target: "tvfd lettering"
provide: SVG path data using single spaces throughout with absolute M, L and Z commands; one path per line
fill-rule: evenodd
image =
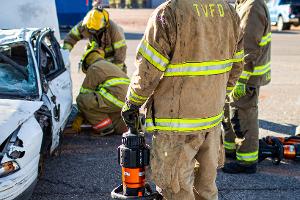
M 213 17 L 217 15 L 221 17 L 224 17 L 225 13 L 224 14 L 224 9 L 222 4 L 204 4 L 198 3 L 200 4 L 194 3 L 193 6 L 196 12 L 199 17 L 201 16 L 208 17 Z

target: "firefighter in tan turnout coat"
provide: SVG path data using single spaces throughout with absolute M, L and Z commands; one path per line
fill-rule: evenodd
M 131 124 L 138 115 L 138 110 L 144 103 L 147 110 L 146 119 L 146 131 L 153 134 L 152 141 L 151 164 L 152 177 L 155 183 L 160 189 L 165 199 L 172 200 L 217 199 L 218 193 L 215 182 L 218 164 L 218 160 L 221 156 L 218 151 L 222 151 L 222 134 L 220 124 L 223 117 L 223 108 L 225 103 L 226 89 L 233 88 L 243 69 L 243 46 L 241 34 L 239 17 L 233 7 L 223 0 L 205 0 L 201 1 L 179 0 L 170 0 L 158 7 L 153 13 L 149 20 L 144 36 L 139 45 L 136 60 L 137 69 L 132 78 L 127 94 L 126 103 L 121 112 L 126 124 Z M 196 160 L 200 163 L 198 172 L 194 175 L 194 168 Z
M 114 22 L 109 19 L 109 15 L 107 11 L 103 9 L 99 9 L 96 5 L 92 10 L 88 12 L 83 21 L 74 26 L 64 39 L 63 49 L 71 51 L 77 42 L 87 37 L 90 41 L 86 48 L 86 51 L 94 46 L 98 47 L 105 51 L 105 60 L 113 63 L 119 67 L 125 72 L 127 70 L 125 65 L 126 53 L 127 48 L 123 29 Z
M 130 81 L 125 73 L 115 65 L 104 60 L 102 51 L 98 49 L 95 49 L 88 52 L 83 60 L 82 69 L 86 74 L 84 81 L 80 90 L 80 93 L 77 98 L 77 103 L 80 113 L 73 122 L 73 130 L 80 131 L 80 124 L 83 120 L 83 118 L 91 124 L 94 131 L 102 136 L 114 132 L 118 134 L 123 134 L 127 129 L 120 115 L 121 109 L 124 104 L 124 102 L 128 86 Z
M 236 158 L 237 162 L 230 163 L 226 164 L 222 171 L 232 173 L 256 173 L 256 165 L 258 158 L 259 127 L 258 124 L 258 100 L 260 87 L 269 83 L 271 79 L 270 71 L 271 72 L 270 60 L 271 50 L 271 24 L 268 9 L 264 0 L 239 0 L 236 8 L 238 13 L 241 18 L 241 26 L 244 31 L 245 67 L 244 65 L 244 70 L 238 81 L 236 86 L 232 93 L 232 101 L 230 104 L 230 112 L 229 109 L 229 104 L 226 105 L 227 115 L 225 116 L 226 122 L 225 128 L 226 132 L 225 143 L 225 149 L 228 156 Z

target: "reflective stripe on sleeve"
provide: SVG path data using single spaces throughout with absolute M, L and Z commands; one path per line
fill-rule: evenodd
M 224 141 L 224 148 L 227 150 L 235 150 L 236 149 L 236 145 L 235 142 L 230 142 Z
M 146 119 L 146 131 L 150 131 L 149 132 L 157 130 L 160 131 L 167 131 L 184 132 L 197 131 L 209 129 L 214 127 L 220 124 L 223 118 L 223 112 L 219 114 L 219 115 L 207 118 L 203 118 L 175 119 L 159 118 L 155 118 L 155 125 L 153 124 L 153 120 L 151 119 Z
M 111 94 L 105 89 L 104 88 L 100 88 L 99 92 L 98 90 L 97 92 L 106 99 L 118 107 L 122 108 L 125 105 L 124 102 L 121 101 Z
M 259 42 L 259 46 L 265 46 L 269 43 L 271 42 L 271 34 L 272 36 L 271 32 L 267 34 L 268 35 L 263 36 L 260 43 Z
M 258 66 L 255 67 L 253 73 L 252 71 L 251 75 L 256 76 L 258 76 L 263 75 L 271 70 L 271 64 L 269 61 L 268 63 L 264 65 Z
M 114 43 L 113 44 L 114 49 L 118 49 L 122 47 L 126 46 L 126 42 L 125 39 L 123 40 L 121 40 Z
M 99 88 L 103 87 L 104 88 L 110 87 L 118 85 L 128 85 L 130 84 L 130 80 L 127 78 L 114 78 L 106 81 L 97 88 Z
M 80 89 L 80 93 L 83 94 L 87 94 L 95 91 L 87 88 L 81 87 Z
M 240 51 L 235 53 L 233 60 L 233 62 L 240 62 L 244 61 L 244 50 L 242 50 Z
M 145 103 L 148 98 L 148 97 L 138 95 L 132 88 L 130 88 L 128 98 L 129 100 L 139 105 L 141 105 Z
M 229 59 L 227 60 L 217 61 L 213 61 L 203 62 L 193 63 L 171 64 L 168 66 L 164 76 L 192 76 L 209 75 L 213 75 L 225 73 L 231 70 L 232 69 L 233 59 Z
M 246 81 L 248 81 L 252 73 L 247 71 L 243 71 L 241 75 L 240 74 L 240 79 L 242 79 Z
M 113 48 L 114 47 L 110 46 L 105 48 L 105 52 L 106 54 L 109 53 L 113 52 Z
M 226 94 L 230 94 L 234 88 L 235 87 L 227 87 L 226 90 Z
M 70 44 L 66 42 L 65 41 L 62 47 L 64 49 L 71 51 L 73 49 L 73 45 Z
M 74 36 L 77 40 L 81 40 L 81 35 L 79 31 L 77 26 L 74 26 L 71 31 L 72 36 Z
M 256 152 L 244 153 L 236 152 L 236 156 L 237 160 L 241 161 L 250 162 L 254 162 L 258 160 L 258 151 L 254 151 Z
M 152 47 L 146 40 L 143 40 L 140 44 L 138 51 L 146 60 L 159 70 L 164 72 L 166 70 L 166 66 L 169 64 L 169 60 Z

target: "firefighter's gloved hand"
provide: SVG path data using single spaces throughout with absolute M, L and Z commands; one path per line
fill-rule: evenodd
M 77 114 L 77 115 L 72 124 L 72 130 L 73 130 L 77 133 L 79 133 L 81 130 L 81 126 L 83 123 L 84 119 L 81 114 Z
M 121 114 L 125 123 L 129 129 L 138 129 L 139 111 L 139 106 L 134 105 L 127 102 L 126 102 L 122 109 L 122 110 Z
M 70 51 L 69 49 L 61 48 L 61 52 L 64 63 L 66 68 L 69 69 L 70 69 Z
M 237 83 L 233 90 L 231 94 L 234 99 L 238 99 L 237 100 L 246 95 L 246 84 L 239 82 L 237 82 Z

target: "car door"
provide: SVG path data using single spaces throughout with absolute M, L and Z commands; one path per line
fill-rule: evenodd
M 53 127 L 52 126 L 53 134 L 51 151 L 57 147 L 59 143 L 59 138 L 60 134 L 66 123 L 69 115 L 71 111 L 72 103 L 72 84 L 71 80 L 70 71 L 66 69 L 64 64 L 60 50 L 60 47 L 54 36 L 53 31 L 49 30 L 42 34 L 40 36 L 37 42 L 38 51 L 38 64 L 40 71 L 41 75 L 46 83 L 48 88 L 46 94 L 51 104 L 51 108 Z

